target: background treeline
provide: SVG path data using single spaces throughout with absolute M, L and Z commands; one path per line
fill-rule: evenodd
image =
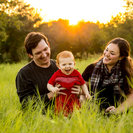
M 48 23 L 42 22 L 42 18 L 40 16 L 39 12 L 33 8 L 29 5 L 25 4 L 22 0 L 0 0 L 0 63 L 7 62 L 11 63 L 14 62 L 18 62 L 27 58 L 25 51 L 23 42 L 25 37 L 29 32 L 34 31 L 38 31 L 44 33 L 48 38 L 51 46 L 52 54 L 52 58 L 56 58 L 55 57 L 57 53 L 63 50 L 71 50 L 74 54 L 76 58 L 87 58 L 89 54 L 100 53 L 102 52 L 104 47 L 108 41 L 115 37 L 122 37 L 126 39 L 130 42 L 131 46 L 131 52 L 133 55 L 133 0 L 124 0 L 127 2 L 126 11 L 125 13 L 119 13 L 116 17 L 112 17 L 111 21 L 106 24 L 102 24 L 98 22 L 97 23 L 80 21 L 77 26 L 70 26 L 68 20 L 64 20 L 60 19 L 57 21 L 53 21 Z M 103 16 L 104 18 L 104 13 Z

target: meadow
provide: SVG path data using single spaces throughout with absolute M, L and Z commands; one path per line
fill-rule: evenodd
M 42 109 L 44 105 L 38 105 L 36 109 L 37 110 L 33 110 L 32 111 L 30 103 L 28 109 L 24 113 L 21 109 L 21 107 L 16 91 L 15 82 L 15 78 L 17 73 L 21 67 L 25 65 L 28 62 L 20 62 L 22 63 L 14 64 L 0 64 L 0 133 L 132 133 L 133 131 L 133 110 L 131 109 L 127 112 L 129 113 L 125 113 L 118 115 L 113 115 L 109 116 L 103 115 L 103 113 L 99 111 L 96 104 L 92 102 L 88 102 L 84 104 L 80 110 L 76 110 L 74 111 L 72 116 L 67 118 L 62 115 L 58 116 L 54 115 L 53 110 L 49 109 L 45 115 L 42 114 Z M 95 56 L 90 56 L 90 58 L 86 60 L 76 60 L 76 69 L 77 69 L 82 73 L 86 66 L 91 63 L 97 58 L 96 54 Z M 32 105 L 32 100 L 31 103 Z

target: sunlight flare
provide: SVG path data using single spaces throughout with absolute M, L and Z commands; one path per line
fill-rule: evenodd
M 109 22 L 112 16 L 116 16 L 119 12 L 123 13 L 125 10 L 125 8 L 123 6 L 126 4 L 124 0 L 77 0 L 46 0 L 23 0 L 28 3 L 32 6 L 36 8 L 41 9 L 40 13 L 43 18 L 43 21 L 48 22 L 54 20 L 58 20 L 59 18 L 64 19 L 68 19 L 70 25 L 74 25 L 78 23 L 78 21 L 84 20 L 85 22 L 87 21 L 96 22 L 98 21 L 102 23 L 106 23 Z

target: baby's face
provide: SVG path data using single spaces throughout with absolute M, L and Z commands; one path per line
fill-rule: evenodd
M 60 57 L 59 60 L 59 68 L 62 72 L 63 73 L 67 75 L 69 75 L 73 72 L 75 64 L 73 58 L 69 57 L 68 58 L 64 58 Z

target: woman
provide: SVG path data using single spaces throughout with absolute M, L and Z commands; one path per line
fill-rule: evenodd
M 100 102 L 100 109 L 107 109 L 104 111 L 111 112 L 122 112 L 127 108 L 125 107 L 129 107 L 133 105 L 133 94 L 131 84 L 130 85 L 128 81 L 130 81 L 130 83 L 133 76 L 133 65 L 132 60 L 130 56 L 130 45 L 127 40 L 126 40 L 122 38 L 115 38 L 109 42 L 106 47 L 101 58 L 98 62 L 91 64 L 86 68 L 82 75 L 87 84 L 90 79 L 91 87 L 91 91 L 94 95 L 94 97 L 97 96 L 97 97 Z M 127 98 L 124 102 L 124 97 L 128 97 Z

